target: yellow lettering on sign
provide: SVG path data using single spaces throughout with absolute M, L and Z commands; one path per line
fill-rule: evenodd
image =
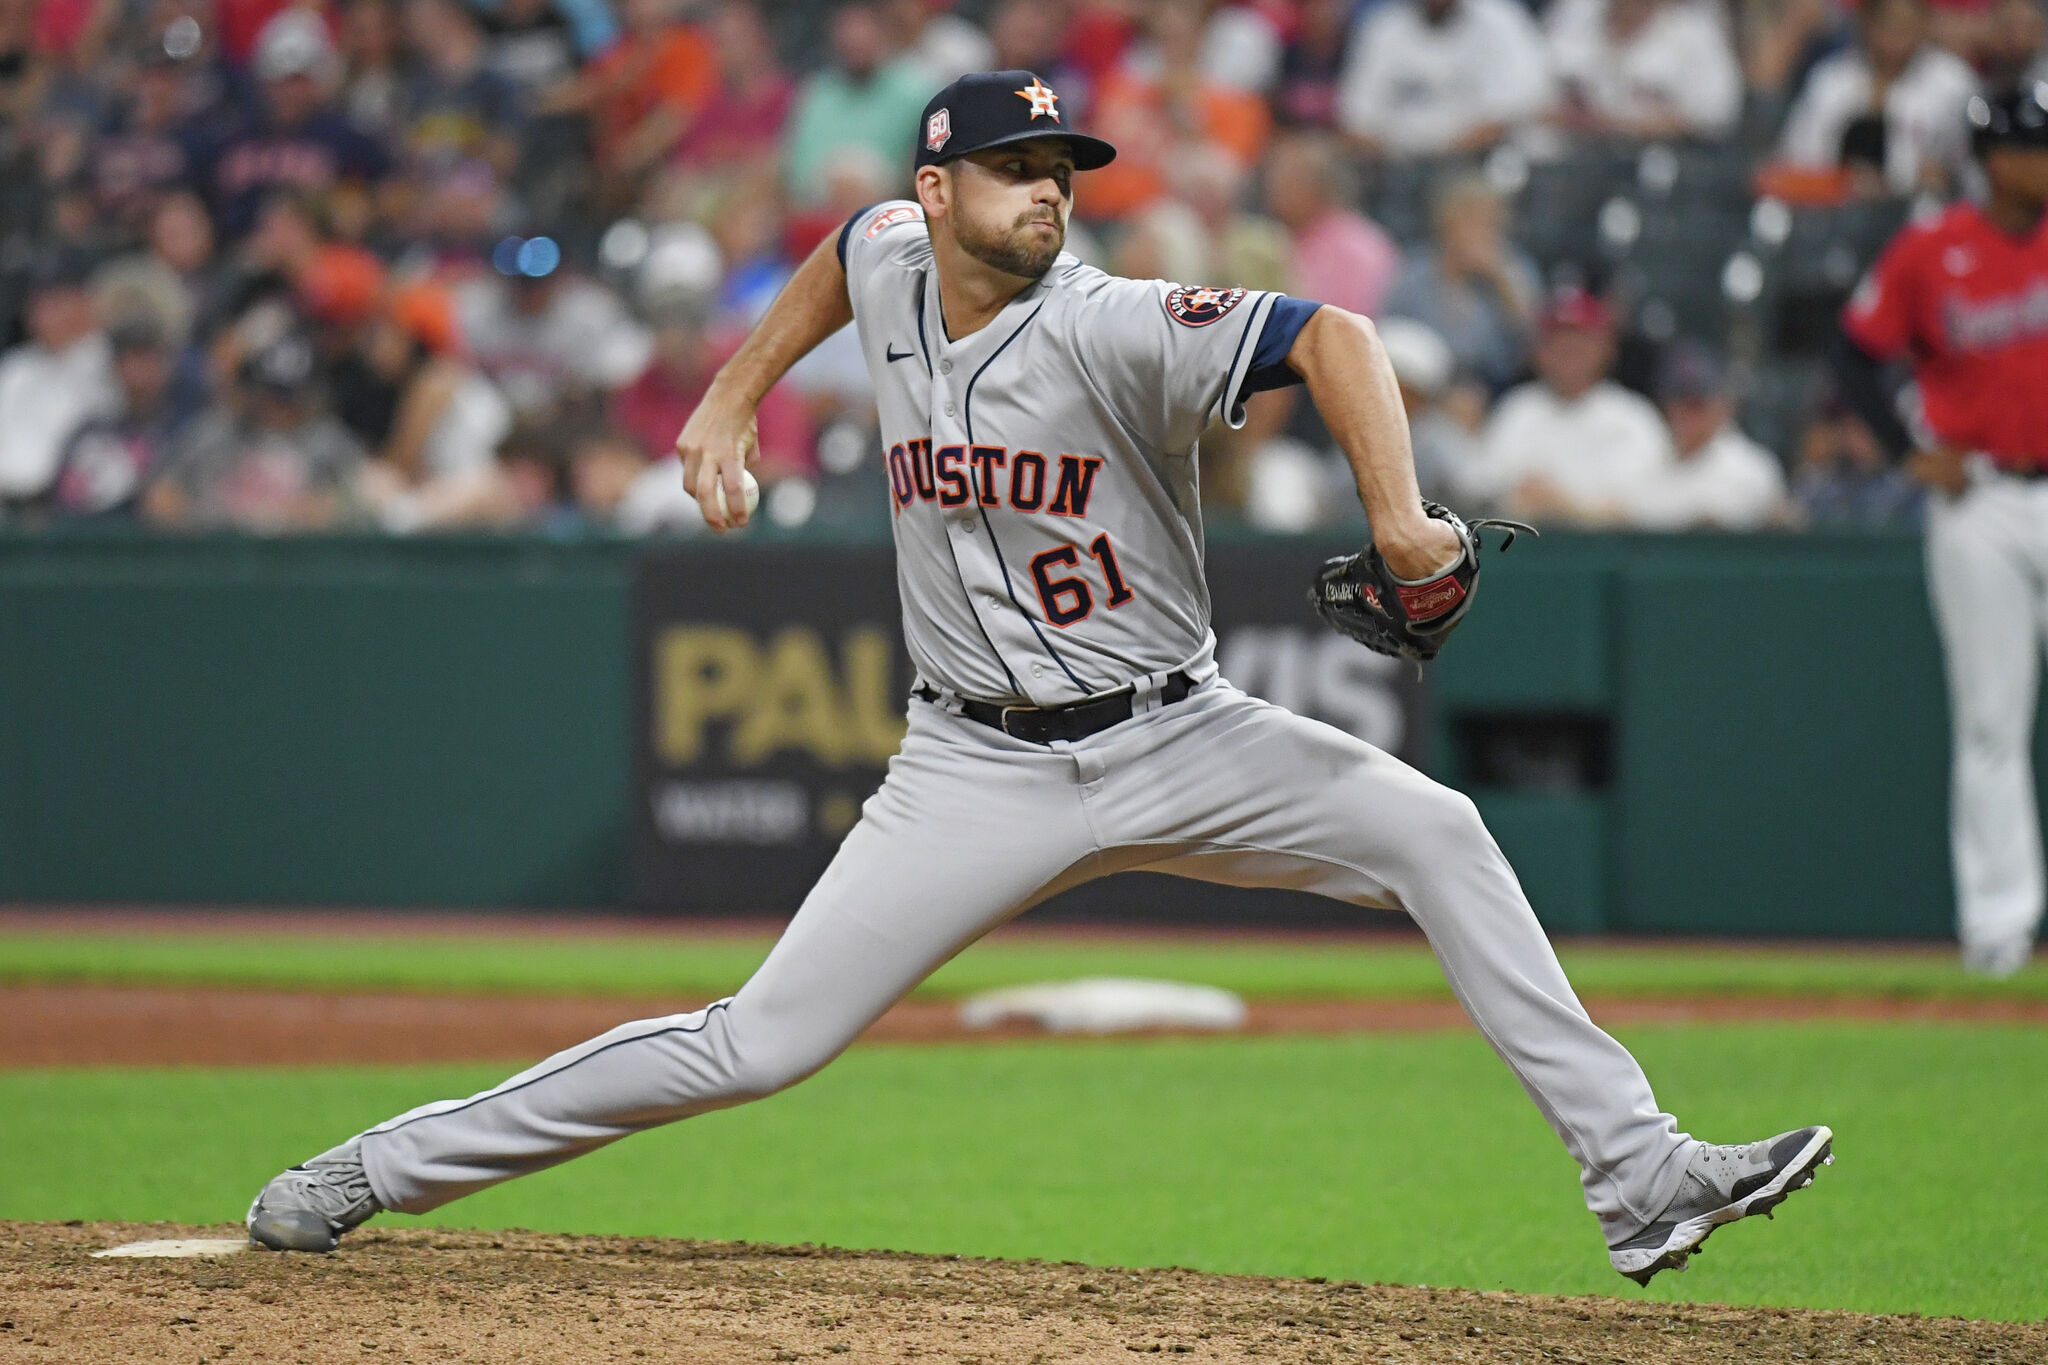
M 654 651 L 656 749 L 665 764 L 684 767 L 702 758 L 704 726 L 709 719 L 737 717 L 753 691 L 760 657 L 747 631 L 723 626 L 680 626 L 667 629 L 658 637 Z
M 754 767 L 778 752 L 796 750 L 826 767 L 883 766 L 900 746 L 906 727 L 895 677 L 895 644 L 892 634 L 870 625 L 848 628 L 841 642 L 841 669 L 833 669 L 825 636 L 809 626 L 785 628 L 762 648 L 747 630 L 726 626 L 692 625 L 670 627 L 658 635 L 653 652 L 655 748 L 663 764 L 675 767 L 689 766 L 706 758 L 706 725 L 720 720 L 731 722 L 728 759 L 737 767 Z
M 779 633 L 771 643 L 743 715 L 731 739 L 731 757 L 738 766 L 753 766 L 780 749 L 798 749 L 830 767 L 844 764 L 850 736 L 843 703 L 822 639 L 814 630 L 794 626 Z
M 884 765 L 900 746 L 908 726 L 901 711 L 902 698 L 895 685 L 893 665 L 896 649 L 893 637 L 876 627 L 864 626 L 851 629 L 843 643 L 843 657 L 848 696 L 847 716 L 851 729 L 848 748 L 852 755 L 871 764 Z

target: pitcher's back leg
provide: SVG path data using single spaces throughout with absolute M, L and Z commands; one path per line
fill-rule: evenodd
M 630 1133 L 771 1094 L 820 1069 L 925 975 L 994 926 L 1067 882 L 1088 876 L 1093 844 L 1080 811 L 1071 760 L 913 703 L 911 733 L 865 813 L 764 963 L 733 997 L 689 1013 L 629 1023 L 561 1053 L 479 1095 L 426 1105 L 369 1130 L 360 1140 L 363 1162 L 381 1207 L 419 1213 L 504 1179 L 556 1164 Z

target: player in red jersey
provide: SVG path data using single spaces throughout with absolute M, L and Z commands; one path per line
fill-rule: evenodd
M 1953 723 L 1951 839 L 1964 964 L 1983 975 L 2010 976 L 2029 961 L 2044 906 L 2043 850 L 2030 753 L 2044 635 L 2048 635 L 2048 82 L 1969 103 L 1973 145 L 1990 187 L 1984 204 L 1957 204 L 1932 221 L 1909 226 L 1891 243 L 1845 308 L 1837 368 L 1846 397 L 1873 430 L 1929 488 L 1927 559 L 1930 594 L 1944 649 Z M 1880 368 L 1898 361 L 1911 369 L 1918 403 L 1893 403 Z

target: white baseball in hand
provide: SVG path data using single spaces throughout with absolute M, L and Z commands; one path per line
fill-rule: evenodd
M 751 471 L 742 470 L 741 477 L 742 494 L 746 513 L 750 516 L 757 508 L 760 498 L 760 485 Z M 729 519 L 731 515 L 723 479 L 714 483 L 714 495 L 721 515 Z

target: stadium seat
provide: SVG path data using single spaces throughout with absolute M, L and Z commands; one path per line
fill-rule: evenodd
M 1763 343 L 1768 350 L 1786 355 L 1818 355 L 1833 334 L 1839 310 L 1866 268 L 1905 222 L 1912 208 L 1908 201 L 1887 199 L 1859 202 L 1832 208 L 1789 209 L 1767 203 L 1751 216 L 1751 247 L 1766 271 L 1759 307 Z
M 1789 467 L 1797 463 L 1800 436 L 1830 389 L 1826 362 L 1812 358 L 1776 357 L 1750 371 L 1743 386 L 1738 417 L 1740 425 L 1754 439 L 1779 454 Z

